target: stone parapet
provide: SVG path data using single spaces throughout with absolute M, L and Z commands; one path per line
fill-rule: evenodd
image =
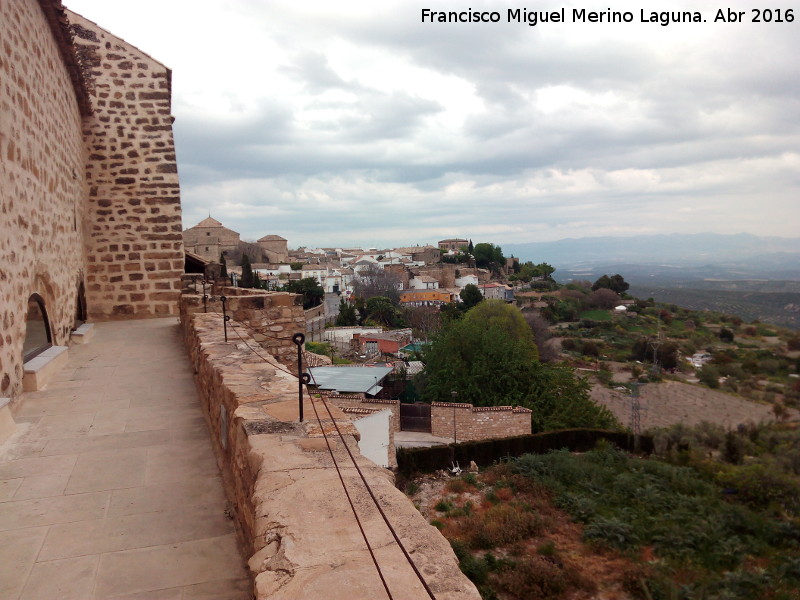
M 306 325 L 301 296 L 296 294 L 230 287 L 215 287 L 213 296 L 210 289 L 204 303 L 202 294 L 183 294 L 180 300 L 180 315 L 183 323 L 192 315 L 200 313 L 213 313 L 217 315 L 217 326 L 222 329 L 222 317 L 223 309 L 221 297 L 225 296 L 226 312 L 232 318 L 229 322 L 229 336 L 235 338 L 241 333 L 247 333 L 256 341 L 258 345 L 286 366 L 293 365 L 295 369 L 297 348 L 292 339 L 295 333 L 305 333 Z
M 182 312 L 183 328 L 206 419 L 244 548 L 251 557 L 249 564 L 255 583 L 255 597 L 259 600 L 284 600 L 300 598 L 376 598 L 385 593 L 345 496 L 334 465 L 335 458 L 387 582 L 395 596 L 410 600 L 425 599 L 427 595 L 374 507 L 344 448 L 347 444 L 398 535 L 438 600 L 480 600 L 477 590 L 459 570 L 450 545 L 433 526 L 429 526 L 407 497 L 394 487 L 391 474 L 358 454 L 356 429 L 335 404 L 305 396 L 305 423 L 298 422 L 298 380 L 270 355 L 260 359 L 252 350 L 257 341 L 247 334 L 225 343 L 218 315 Z M 338 436 L 334 423 L 343 434 Z

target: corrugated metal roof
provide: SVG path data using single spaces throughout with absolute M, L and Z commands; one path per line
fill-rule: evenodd
M 312 376 L 312 384 L 316 383 L 319 389 L 326 390 L 334 390 L 338 392 L 350 392 L 376 394 L 382 389 L 378 384 L 392 371 L 392 367 L 354 367 L 340 366 L 338 367 L 316 367 L 308 369 Z

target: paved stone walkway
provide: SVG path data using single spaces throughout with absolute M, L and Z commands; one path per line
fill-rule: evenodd
M 225 517 L 226 502 L 176 318 L 96 324 L 96 334 L 89 344 L 71 346 L 69 363 L 43 391 L 26 394 L 16 408 L 17 432 L 0 449 L 0 598 L 7 600 L 239 600 L 252 599 L 251 588 L 236 542 L 232 521 Z

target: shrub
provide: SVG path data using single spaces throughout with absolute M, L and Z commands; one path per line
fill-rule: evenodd
M 729 469 L 719 474 L 719 480 L 722 485 L 734 491 L 741 500 L 754 508 L 769 509 L 775 512 L 784 512 L 795 515 L 800 514 L 800 482 L 783 472 L 774 464 L 755 463 Z
M 574 567 L 557 563 L 542 556 L 524 557 L 515 561 L 512 567 L 504 569 L 497 575 L 498 583 L 503 590 L 516 598 L 554 599 L 562 597 L 568 590 L 576 588 L 593 592 L 596 586 L 586 578 Z
M 618 549 L 630 549 L 638 543 L 633 527 L 629 524 L 621 520 L 613 518 L 598 518 L 593 521 L 585 528 L 583 536 L 585 540 L 593 542 L 599 542 Z
M 446 513 L 454 509 L 455 505 L 451 502 L 446 500 L 440 500 L 434 507 L 436 511 Z
M 700 381 L 704 384 L 713 389 L 717 389 L 720 385 L 719 380 L 720 377 L 718 369 L 713 365 L 707 364 L 700 369 L 697 374 Z
M 489 549 L 499 546 L 513 543 L 539 533 L 542 527 L 542 521 L 538 514 L 517 504 L 497 504 L 489 507 L 482 516 L 473 515 L 467 524 L 469 544 L 472 548 Z
M 446 487 L 448 491 L 454 493 L 458 494 L 466 492 L 469 486 L 463 479 L 460 478 L 456 479 L 451 479 L 447 482 Z

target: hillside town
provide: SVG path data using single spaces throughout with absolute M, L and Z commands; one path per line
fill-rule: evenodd
M 287 240 L 277 235 L 266 235 L 253 243 L 241 240 L 240 235 L 210 216 L 182 233 L 186 251 L 209 263 L 226 262 L 227 273 L 236 279 L 240 278 L 242 257 L 247 256 L 253 272 L 257 273 L 264 289 L 277 289 L 289 282 L 313 277 L 326 294 L 337 294 L 347 300 L 354 296 L 354 286 L 359 276 L 373 276 L 377 272 L 384 273 L 398 293 L 400 303 L 409 306 L 429 306 L 449 304 L 460 301 L 460 292 L 469 284 L 477 286 L 483 297 L 511 302 L 514 298 L 514 287 L 508 284 L 507 276 L 519 263 L 518 259 L 508 257 L 503 264 L 479 266 L 471 255 L 461 263 L 453 259 L 465 256 L 471 240 L 463 238 L 441 239 L 436 246 L 430 245 L 379 249 L 353 247 L 289 249 Z

